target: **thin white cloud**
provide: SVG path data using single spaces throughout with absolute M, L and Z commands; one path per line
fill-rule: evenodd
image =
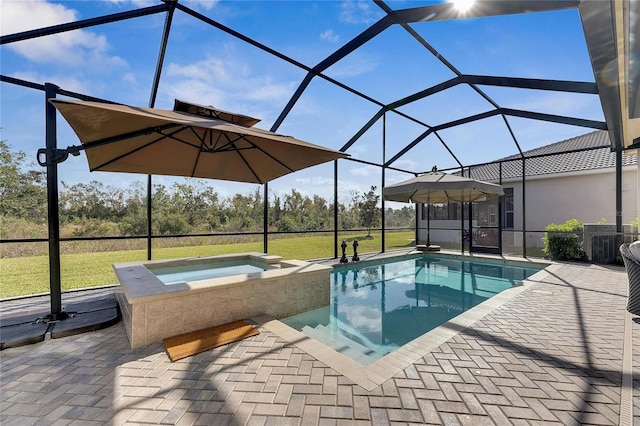
M 363 158 L 371 152 L 370 142 L 362 140 L 359 140 L 354 144 L 346 151 L 351 155 L 358 158 Z
M 332 77 L 337 78 L 354 77 L 366 74 L 377 69 L 379 65 L 379 63 L 377 59 L 358 52 L 353 52 L 345 61 L 341 61 L 330 67 L 328 71 Z
M 76 30 L 43 37 L 12 43 L 6 46 L 33 62 L 44 63 L 56 63 L 76 67 L 82 65 L 89 65 L 98 70 L 106 70 L 126 66 L 126 62 L 119 57 L 108 55 L 109 44 L 106 37 L 87 30 Z M 80 19 L 79 14 L 74 10 L 60 4 L 55 4 L 40 0 L 30 1 L 7 1 L 2 3 L 2 14 L 0 20 L 0 30 L 3 35 L 16 33 L 75 21 Z
M 411 170 L 411 171 L 419 169 L 419 163 L 410 159 L 399 159 L 393 164 L 394 166 L 400 169 Z
M 356 0 L 347 0 L 341 3 L 340 8 L 341 10 L 339 18 L 341 22 L 352 24 L 361 24 L 370 25 L 380 19 L 385 14 L 374 6 L 373 8 L 372 4 L 374 3 Z
M 202 80 L 208 80 L 206 79 L 217 80 L 227 82 L 231 80 L 231 76 L 227 71 L 227 64 L 222 60 L 215 58 L 210 58 L 193 64 L 181 65 L 174 63 L 170 63 L 167 71 L 170 76 L 184 77 L 189 79 Z
M 259 101 L 266 101 L 280 99 L 284 99 L 290 97 L 293 89 L 291 84 L 285 84 L 275 83 L 267 81 L 267 84 L 261 87 L 256 88 L 252 91 L 247 93 L 247 98 Z
M 531 111 L 543 111 L 547 113 L 570 116 L 583 116 L 595 106 L 599 107 L 597 100 L 593 95 L 572 94 L 558 93 L 538 93 L 527 97 L 521 97 L 511 104 L 514 108 Z
M 367 186 L 364 183 L 361 187 L 357 182 L 346 180 L 339 180 L 338 184 L 339 202 L 347 205 L 351 205 L 353 201 L 355 195 L 361 195 L 365 192 L 364 188 Z
M 295 180 L 297 184 L 304 185 L 309 185 L 322 187 L 329 186 L 333 186 L 333 178 L 327 178 L 319 176 L 312 176 L 314 177 L 296 178 Z
M 294 89 L 292 82 L 277 82 L 269 75 L 259 75 L 254 72 L 249 65 L 236 59 L 224 59 L 213 57 L 209 57 L 201 61 L 189 64 L 169 63 L 166 74 L 167 82 L 166 86 L 167 95 L 189 101 L 212 105 L 231 110 L 241 110 L 246 114 L 254 113 L 246 110 L 245 103 L 253 105 L 256 109 L 256 102 L 267 104 L 275 102 L 280 103 L 290 97 Z
M 346 319 L 351 326 L 366 333 L 377 333 L 381 332 L 381 313 L 378 308 L 367 306 L 359 306 L 346 308 L 342 306 L 339 306 L 340 313 L 346 317 Z
M 2 3 L 2 12 L 0 32 L 3 35 L 11 34 L 40 28 L 77 20 L 78 16 L 75 10 L 66 8 L 64 5 L 48 3 L 42 0 L 33 0 L 31 1 L 6 1 Z
M 331 29 L 330 29 L 323 31 L 320 35 L 320 39 L 323 40 L 328 41 L 332 43 L 337 43 L 340 39 L 339 35 L 335 34 L 335 32 Z
M 43 82 L 48 82 L 56 85 L 66 90 L 79 93 L 91 93 L 92 84 L 87 84 L 87 82 L 71 76 L 62 74 L 52 75 L 46 75 L 34 72 L 17 72 L 12 75 L 12 77 L 26 81 Z
M 223 91 L 202 81 L 190 79 L 173 80 L 165 90 L 171 99 L 180 99 L 185 101 L 198 103 L 206 105 L 212 105 L 221 108 L 232 109 L 225 100 L 227 97 Z
M 131 73 L 124 73 L 122 76 L 122 80 L 125 82 L 134 86 L 137 86 L 138 83 L 135 74 Z
M 212 9 L 219 3 L 218 0 L 188 0 L 184 2 L 187 6 L 196 10 L 205 10 L 207 11 Z
M 185 0 L 180 2 L 192 9 L 197 10 L 211 10 L 214 6 L 220 2 L 217 0 Z M 136 7 L 146 7 L 160 4 L 158 0 L 107 0 L 110 2 L 119 6 L 132 5 Z
M 131 4 L 137 7 L 146 7 L 158 4 L 158 2 L 154 0 L 109 0 L 110 2 L 120 6 L 121 5 L 126 5 Z
M 374 176 L 379 175 L 379 169 L 378 167 L 366 165 L 366 166 L 359 167 L 355 167 L 350 169 L 350 173 L 355 176 L 359 176 L 363 177 Z

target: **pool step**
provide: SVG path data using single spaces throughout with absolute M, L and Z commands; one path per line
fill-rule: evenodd
M 393 344 L 385 345 L 381 345 L 373 342 L 360 331 L 357 329 L 341 321 L 334 318 L 330 318 L 330 323 L 327 327 L 333 330 L 340 330 L 340 334 L 350 341 L 354 340 L 350 336 L 354 336 L 357 340 L 355 343 L 366 347 L 368 351 L 377 353 L 379 356 L 383 356 L 397 349 L 399 347 Z
M 316 327 L 304 326 L 301 331 L 306 335 L 326 345 L 363 365 L 369 365 L 381 357 L 374 351 L 341 335 L 337 331 L 322 325 L 317 325 Z M 373 357 L 368 354 L 374 355 Z

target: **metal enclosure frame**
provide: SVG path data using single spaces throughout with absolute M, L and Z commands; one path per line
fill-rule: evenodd
M 473 165 L 462 164 L 440 134 L 442 130 L 490 117 L 498 116 L 502 119 L 522 160 L 523 198 L 524 204 L 525 164 L 526 158 L 509 122 L 510 116 L 609 131 L 613 149 L 618 151 L 616 194 L 617 230 L 621 233 L 621 151 L 629 144 L 625 129 L 625 114 L 621 105 L 619 92 L 600 82 L 565 81 L 463 74 L 411 27 L 412 23 L 460 18 L 452 4 L 448 3 L 405 9 L 393 10 L 381 0 L 374 2 L 386 15 L 314 66 L 306 65 L 174 0 L 163 0 L 156 5 L 0 37 L 0 46 L 54 34 L 161 13 L 166 15 L 148 106 L 154 107 L 174 15 L 178 11 L 228 34 L 307 72 L 269 131 L 277 131 L 314 78 L 320 78 L 373 104 L 380 109 L 339 149 L 345 152 L 375 124 L 381 121 L 383 128 L 382 143 L 383 161 L 379 164 L 353 158 L 343 160 L 381 167 L 381 186 L 385 185 L 385 171 L 392 170 L 418 175 L 424 170 L 404 170 L 393 166 L 396 161 L 432 133 L 458 164 L 460 174 Z M 386 104 L 324 74 L 326 70 L 387 29 L 396 25 L 402 28 L 431 54 L 455 74 L 454 78 Z M 495 16 L 517 13 L 577 9 L 581 19 L 595 76 L 611 60 L 619 60 L 620 50 L 616 43 L 616 1 L 540 0 L 528 0 L 516 2 L 509 0 L 495 0 L 484 4 L 491 6 L 480 9 L 472 16 Z M 483 85 L 575 93 L 596 94 L 600 97 L 606 122 L 502 107 L 478 87 Z M 467 85 L 494 107 L 489 111 L 449 122 L 432 125 L 426 123 L 419 117 L 411 116 L 398 110 L 402 106 L 458 85 Z M 57 160 L 62 150 L 57 147 L 55 113 L 47 102 L 46 158 L 49 213 L 49 234 L 52 304 L 52 315 L 60 314 L 59 230 L 57 217 Z M 396 114 L 425 128 L 424 132 L 390 158 L 386 159 L 386 120 L 389 113 Z M 46 99 L 60 95 L 87 100 L 100 100 L 85 95 L 68 91 L 53 85 L 21 80 L 0 74 L 0 82 L 43 92 Z M 334 257 L 338 258 L 338 177 L 339 163 L 334 162 Z M 151 205 L 152 195 L 152 176 L 147 180 L 148 212 L 147 247 L 148 259 L 152 257 Z M 628 85 L 628 94 L 633 111 L 632 117 L 640 117 L 640 98 L 637 80 Z M 264 251 L 268 253 L 268 184 L 264 184 Z M 640 16 L 638 13 L 629 15 L 629 9 L 640 9 L 638 4 L 625 0 L 627 16 Z M 637 36 L 627 51 L 636 52 L 638 48 Z M 382 252 L 385 248 L 385 228 L 383 215 L 382 228 Z M 631 28 L 639 28 L 638 22 L 629 21 Z M 523 235 L 526 234 L 526 221 L 523 216 Z

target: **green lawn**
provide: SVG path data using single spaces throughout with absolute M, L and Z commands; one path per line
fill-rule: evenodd
M 61 279 L 63 291 L 91 287 L 115 284 L 117 280 L 111 264 L 146 260 L 146 250 L 127 250 L 123 251 L 93 252 L 69 254 L 61 254 Z M 32 256 L 34 257 L 0 258 L 0 299 L 4 298 L 49 292 L 49 260 L 47 256 Z M 281 256 L 285 259 L 298 259 L 303 260 L 333 257 L 333 233 L 325 236 L 302 236 L 296 235 L 290 238 L 269 240 L 269 253 Z M 263 246 L 261 240 L 256 242 L 164 248 L 153 248 L 153 260 L 246 252 L 262 252 Z M 370 239 L 361 234 L 339 234 L 339 241 L 346 240 L 348 244 L 347 253 L 350 257 L 353 253 L 352 240 L 359 239 L 358 253 L 381 252 L 381 233 L 372 233 Z M 402 232 L 386 232 L 386 250 L 413 247 L 413 231 Z M 341 256 L 341 249 L 337 255 Z

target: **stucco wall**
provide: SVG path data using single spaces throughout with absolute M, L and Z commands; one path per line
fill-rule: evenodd
M 559 224 L 574 218 L 584 223 L 597 223 L 604 218 L 608 224 L 616 224 L 615 169 L 606 171 L 557 174 L 552 177 L 532 177 L 526 179 L 526 226 L 528 231 L 541 231 L 537 233 L 532 232 L 528 236 L 528 246 L 541 246 L 541 237 L 547 225 L 551 223 Z M 622 194 L 622 223 L 627 224 L 638 217 L 638 180 L 636 167 L 634 166 L 623 169 Z M 523 229 L 523 214 L 522 181 L 504 181 L 503 188 L 514 187 L 514 229 L 519 231 Z M 522 236 L 520 232 L 502 234 L 509 234 L 509 240 L 505 244 L 522 245 Z M 442 227 L 441 223 L 450 223 L 446 221 L 439 221 L 431 220 L 431 229 Z M 420 227 L 426 228 L 426 220 L 419 223 Z M 420 239 L 426 238 L 426 231 L 420 234 Z M 460 221 L 455 221 L 455 229 L 460 227 Z M 432 231 L 432 240 L 436 239 Z
M 431 220 L 429 228 L 430 240 L 435 243 L 442 243 L 446 242 L 453 243 L 460 243 L 461 235 L 460 230 L 462 226 L 460 220 Z M 427 221 L 425 220 L 420 222 L 421 227 L 418 231 L 419 239 L 418 244 L 426 244 L 427 238 Z M 473 221 L 473 226 L 477 226 L 476 221 Z M 468 226 L 468 221 L 466 221 L 464 226 Z
M 543 231 L 549 223 L 562 223 L 567 220 L 575 218 L 584 223 L 598 223 L 603 217 L 607 223 L 616 223 L 615 171 L 603 173 L 577 174 L 569 174 L 548 178 L 527 178 L 526 183 L 526 229 L 533 231 Z M 635 170 L 625 170 L 623 174 L 622 191 L 622 224 L 628 224 L 637 217 L 637 183 Z M 504 182 L 503 187 L 514 187 L 514 225 L 516 229 L 522 229 L 522 210 L 523 206 L 521 182 Z

